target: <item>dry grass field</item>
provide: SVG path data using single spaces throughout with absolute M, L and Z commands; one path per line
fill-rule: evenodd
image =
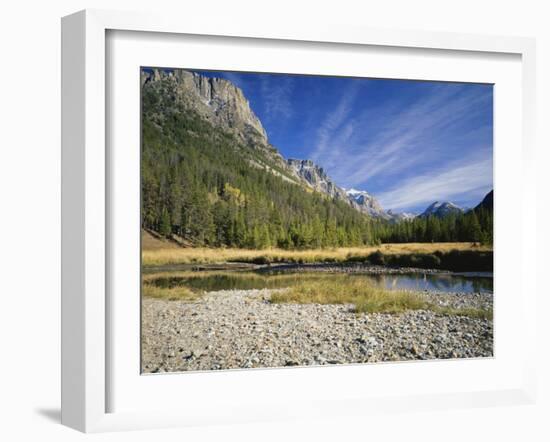
M 443 307 L 427 300 L 422 294 L 403 290 L 390 290 L 361 280 L 346 278 L 339 280 L 333 279 L 328 280 L 304 281 L 284 291 L 274 293 L 271 297 L 271 303 L 289 303 L 306 304 L 310 303 L 321 304 L 353 304 L 356 313 L 400 313 L 411 310 L 430 310 L 440 314 L 465 316 L 483 319 L 492 319 L 492 310 L 476 308 L 452 308 L 448 306 Z
M 471 243 L 421 243 L 383 244 L 379 246 L 363 247 L 350 247 L 307 250 L 294 250 L 272 249 L 258 250 L 219 248 L 203 248 L 181 247 L 174 243 L 156 238 L 145 232 L 142 236 L 142 262 L 144 266 L 155 266 L 181 264 L 220 264 L 230 262 L 259 262 L 263 261 L 273 263 L 288 262 L 292 263 L 341 262 L 358 257 L 366 256 L 378 250 L 386 254 L 432 253 L 436 251 L 465 250 L 487 251 L 493 249 L 489 246 L 483 246 Z

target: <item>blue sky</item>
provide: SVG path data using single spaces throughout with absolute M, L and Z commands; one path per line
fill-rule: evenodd
M 450 201 L 465 207 L 474 207 L 493 186 L 493 89 L 491 85 L 399 80 L 363 79 L 331 77 L 196 71 L 204 75 L 226 78 L 241 88 L 268 133 L 269 140 L 287 158 L 311 159 L 324 168 L 336 183 L 343 187 L 365 190 L 377 197 L 384 208 L 399 211 L 421 212 L 433 201 Z

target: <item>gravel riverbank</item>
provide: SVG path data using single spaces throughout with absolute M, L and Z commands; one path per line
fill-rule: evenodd
M 234 290 L 211 292 L 195 302 L 169 301 L 145 298 L 142 303 L 142 370 L 146 373 L 201 370 L 313 365 L 430 359 L 489 357 L 493 355 L 493 324 L 491 320 L 470 318 L 463 316 L 444 316 L 428 311 L 411 311 L 396 315 L 375 313 L 355 315 L 351 305 L 287 304 L 272 304 L 268 301 L 273 290 Z M 432 293 L 425 294 L 432 302 L 455 308 L 487 308 L 492 306 L 493 298 L 491 294 L 447 294 Z

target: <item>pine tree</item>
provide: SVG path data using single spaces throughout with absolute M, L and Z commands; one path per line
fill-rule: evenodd
M 180 108 L 169 94 L 144 88 L 142 112 L 142 226 L 168 237 L 174 233 L 181 236 L 191 244 L 211 246 L 307 248 L 346 246 L 358 246 L 383 242 L 479 241 L 491 242 L 493 235 L 493 211 L 480 206 L 473 212 L 442 218 L 429 217 L 394 223 L 371 219 L 355 210 L 344 202 L 313 192 L 282 178 L 286 172 L 259 149 L 245 145 L 237 138 L 214 127 L 210 123 L 188 109 Z M 271 173 L 252 164 L 264 164 L 281 175 Z
M 166 237 L 170 236 L 172 232 L 171 228 L 170 215 L 167 209 L 165 208 L 162 212 L 162 214 L 160 224 L 160 234 Z

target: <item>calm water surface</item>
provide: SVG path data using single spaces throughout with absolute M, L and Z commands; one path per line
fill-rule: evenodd
M 217 272 L 212 274 L 204 273 L 187 276 L 164 276 L 153 280 L 152 283 L 158 286 L 167 288 L 182 285 L 194 290 L 207 291 L 230 290 L 244 290 L 268 288 L 268 289 L 289 287 L 306 279 L 311 280 L 331 278 L 362 278 L 370 282 L 374 282 L 388 289 L 399 289 L 421 291 L 474 293 L 493 293 L 493 276 L 491 272 L 462 274 L 425 274 L 421 273 L 407 274 L 383 275 L 348 274 L 332 274 L 309 272 L 278 274 L 260 274 L 252 272 Z
M 369 278 L 376 280 L 378 283 L 389 289 L 399 289 L 423 291 L 451 292 L 472 293 L 493 293 L 493 280 L 492 273 L 487 274 L 466 275 L 460 274 L 416 274 L 394 275 L 383 275 L 369 276 Z

